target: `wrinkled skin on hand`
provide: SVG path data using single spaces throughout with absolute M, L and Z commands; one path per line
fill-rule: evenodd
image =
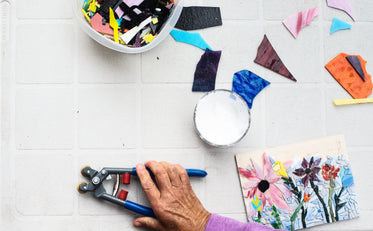
M 177 231 L 204 231 L 207 223 L 211 214 L 207 211 L 204 208 L 196 196 L 191 186 L 186 170 L 179 165 L 175 165 L 164 162 L 149 161 L 144 165 L 140 164 L 136 166 L 136 171 L 146 195 L 157 218 L 145 217 L 137 218 L 134 222 L 135 227 L 144 227 L 159 231 L 164 231 L 168 230 Z M 151 170 L 154 174 L 158 187 L 155 184 L 145 167 L 145 166 Z

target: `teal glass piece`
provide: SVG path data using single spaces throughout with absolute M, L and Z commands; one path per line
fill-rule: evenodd
M 334 34 L 333 33 L 340 30 L 351 29 L 351 24 L 348 24 L 348 23 L 341 20 L 337 18 L 334 18 L 332 22 L 331 28 L 330 30 L 330 34 Z
M 187 43 L 193 45 L 202 49 L 202 50 L 206 50 L 206 48 L 212 50 L 210 46 L 207 44 L 199 33 L 192 33 L 184 31 L 176 30 L 172 30 L 170 33 L 171 35 L 176 41 L 181 42 Z

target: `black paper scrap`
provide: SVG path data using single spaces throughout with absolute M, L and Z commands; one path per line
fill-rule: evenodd
M 201 7 L 194 6 L 190 7 L 183 7 L 180 17 L 175 27 L 182 30 L 194 30 L 207 28 L 216 26 L 220 26 L 222 25 L 222 21 L 220 9 L 219 7 Z
M 207 48 L 201 58 L 198 64 L 197 65 L 196 70 L 194 76 L 194 80 L 192 90 L 194 92 L 205 92 L 210 91 L 215 89 L 215 85 L 217 72 L 221 56 L 222 51 L 212 51 Z
M 108 23 L 109 21 L 109 8 L 112 8 L 114 12 L 115 10 L 118 7 L 122 1 L 118 0 L 106 0 L 101 3 L 101 7 L 99 8 L 98 13 L 104 18 L 105 18 Z

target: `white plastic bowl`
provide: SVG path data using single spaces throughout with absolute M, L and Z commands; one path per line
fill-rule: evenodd
M 232 146 L 240 141 L 246 134 L 250 126 L 250 122 L 251 118 L 250 114 L 250 110 L 247 104 L 242 97 L 235 92 L 223 89 L 218 89 L 209 92 L 202 96 L 195 107 L 194 116 L 194 123 L 196 131 L 200 138 L 208 144 L 217 147 L 221 147 L 223 148 Z
M 142 47 L 136 48 L 129 47 L 125 45 L 119 44 L 105 37 L 101 34 L 94 30 L 84 17 L 81 11 L 83 4 L 84 0 L 73 0 L 73 10 L 78 23 L 83 30 L 93 39 L 102 45 L 111 49 L 124 53 L 129 53 L 133 54 L 140 53 L 148 51 L 157 46 L 160 42 L 164 40 L 177 23 L 183 7 L 183 0 L 174 0 L 174 5 L 171 13 L 168 19 L 164 24 L 158 35 L 154 39 L 151 43 Z

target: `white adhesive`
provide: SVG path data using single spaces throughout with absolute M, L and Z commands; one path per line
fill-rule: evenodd
M 249 128 L 250 122 L 250 114 L 249 109 L 245 101 L 235 93 L 225 90 L 215 90 L 202 97 L 195 109 L 195 123 L 196 129 L 203 140 L 212 145 L 217 146 L 229 146 L 234 144 L 243 138 Z

